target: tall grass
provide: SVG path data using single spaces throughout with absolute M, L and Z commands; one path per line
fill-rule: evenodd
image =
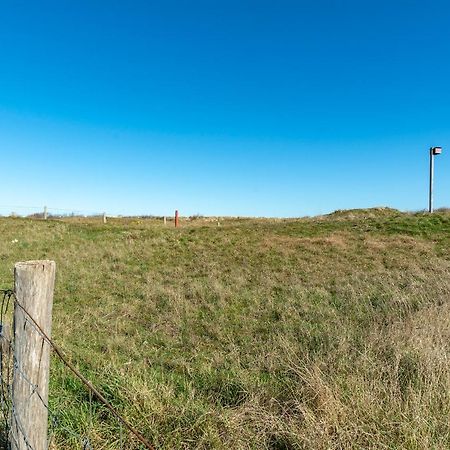
M 159 220 L 116 219 L 103 226 L 99 220 L 51 220 L 1 219 L 0 279 L 4 287 L 11 286 L 13 262 L 47 257 L 58 261 L 58 276 L 55 300 L 53 336 L 85 374 L 93 380 L 122 413 L 160 449 L 425 449 L 446 449 L 450 447 L 450 308 L 450 215 L 445 211 L 432 216 L 421 214 L 402 214 L 393 210 L 357 210 L 314 219 L 288 220 L 221 220 L 221 226 L 201 217 L 178 228 L 164 227 Z M 66 428 L 90 435 L 95 448 L 118 448 L 116 423 L 55 360 L 52 365 L 51 402 Z M 55 448 L 74 448 L 72 438 L 60 430 Z

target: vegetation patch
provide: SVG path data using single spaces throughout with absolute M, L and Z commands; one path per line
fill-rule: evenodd
M 431 216 L 423 213 L 407 214 L 384 208 L 369 210 L 340 211 L 325 217 L 289 220 L 221 219 L 219 228 L 217 221 L 195 216 L 176 229 L 154 218 L 100 220 L 71 218 L 56 220 L 1 218 L 0 277 L 2 289 L 12 287 L 14 263 L 21 260 L 52 259 L 58 262 L 52 337 L 71 356 L 71 360 L 158 449 L 344 449 L 376 448 L 395 449 L 450 448 L 450 366 L 450 214 L 445 209 Z M 69 449 L 77 447 L 70 431 L 88 434 L 94 448 L 119 449 L 117 421 L 54 359 L 51 368 L 50 407 L 59 413 L 54 448 Z

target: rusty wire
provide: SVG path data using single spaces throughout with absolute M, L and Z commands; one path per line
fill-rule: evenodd
M 12 338 L 8 339 L 5 332 L 5 319 L 11 300 L 15 306 L 21 309 L 28 319 L 27 321 L 50 347 L 59 359 L 82 383 L 90 394 L 90 398 L 95 397 L 104 405 L 119 422 L 125 426 L 146 449 L 151 450 L 155 450 L 154 446 L 120 414 L 93 384 L 72 364 L 62 351 L 44 331 L 18 300 L 13 290 L 0 290 L 3 295 L 2 301 L 0 307 L 0 337 L 1 341 L 0 362 L 0 408 L 2 411 L 4 424 L 9 440 L 13 436 L 10 432 L 13 424 L 22 436 L 27 450 L 33 450 L 21 428 L 20 421 L 16 413 L 16 407 L 11 400 L 11 376 L 13 371 L 15 375 L 20 376 L 30 387 L 32 395 L 36 394 L 49 413 L 50 419 L 53 426 L 57 421 L 57 417 L 50 409 L 48 404 L 46 404 L 40 395 L 37 388 L 22 370 L 18 363 L 13 356 L 11 366 L 11 354 L 14 354 L 13 349 L 14 342 Z M 92 448 L 88 438 L 82 438 L 64 427 L 62 429 L 70 434 L 75 435 L 82 443 L 84 449 L 88 450 Z M 4 352 L 4 346 L 7 346 L 7 353 Z M 120 440 L 122 446 L 122 434 Z

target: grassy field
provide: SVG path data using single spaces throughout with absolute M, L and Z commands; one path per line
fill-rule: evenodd
M 14 262 L 32 259 L 55 259 L 58 271 L 55 297 L 53 337 L 80 369 L 158 449 L 450 449 L 450 213 L 406 214 L 387 209 L 341 211 L 325 217 L 294 220 L 224 220 L 219 228 L 217 222 L 199 218 L 176 229 L 154 220 L 114 219 L 103 225 L 100 220 L 84 219 L 48 220 L 0 218 L 0 288 L 12 287 Z M 117 423 L 54 358 L 52 362 L 51 406 L 60 416 L 54 448 L 76 448 L 74 439 L 62 427 L 90 437 L 95 449 L 120 449 Z

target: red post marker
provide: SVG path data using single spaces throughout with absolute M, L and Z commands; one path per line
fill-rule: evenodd
M 179 225 L 179 213 L 177 209 L 175 212 L 175 227 L 178 227 Z

